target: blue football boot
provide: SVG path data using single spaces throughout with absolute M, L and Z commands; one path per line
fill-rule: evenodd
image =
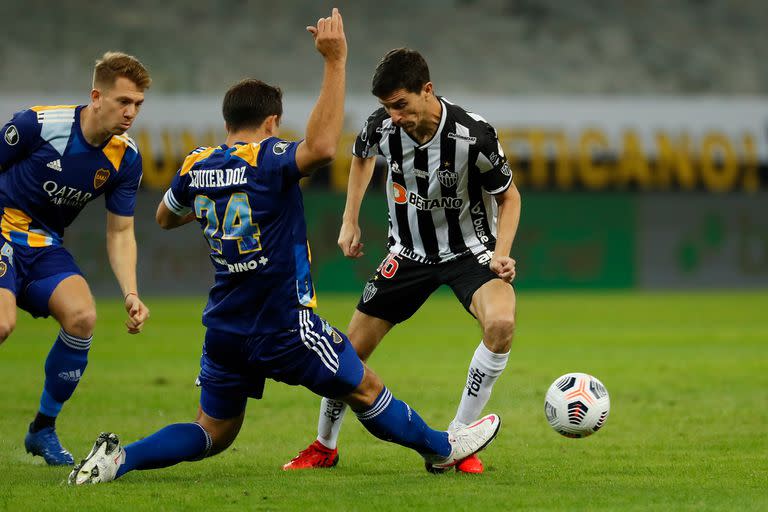
M 63 448 L 53 427 L 46 427 L 34 433 L 28 431 L 25 437 L 24 443 L 27 452 L 33 455 L 42 456 L 48 465 L 54 466 L 65 465 L 74 465 L 74 459 L 70 452 Z

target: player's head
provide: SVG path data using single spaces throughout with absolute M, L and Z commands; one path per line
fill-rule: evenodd
M 268 134 L 276 136 L 278 132 L 280 120 L 282 113 L 282 92 L 280 88 L 269 85 L 259 80 L 253 79 L 244 79 L 230 87 L 224 97 L 222 109 L 227 131 L 232 133 L 244 130 L 255 130 L 264 127 Z
M 372 81 L 372 94 L 377 97 L 390 115 L 394 124 L 408 131 L 413 130 L 427 114 L 429 102 L 434 99 L 433 86 L 430 77 L 428 65 L 422 55 L 414 50 L 403 48 L 398 48 L 390 51 L 384 56 L 377 66 Z
M 107 52 L 95 63 L 91 95 L 91 104 L 102 129 L 111 134 L 122 134 L 129 129 L 136 117 L 144 101 L 144 91 L 151 85 L 151 79 L 147 70 L 135 57 L 119 52 Z

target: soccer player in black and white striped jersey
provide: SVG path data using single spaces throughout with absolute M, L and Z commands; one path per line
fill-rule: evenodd
M 364 254 L 358 217 L 360 206 L 373 172 L 377 154 L 385 158 L 388 165 L 387 192 L 389 215 L 389 253 L 366 285 L 347 332 L 360 357 L 365 361 L 392 327 L 413 315 L 439 285 L 448 285 L 470 314 L 477 318 L 483 330 L 483 338 L 473 355 L 458 411 L 449 429 L 474 422 L 488 401 L 493 385 L 506 366 L 515 326 L 515 294 L 511 283 L 515 276 L 515 261 L 509 255 L 519 222 L 521 200 L 495 130 L 483 118 L 435 95 L 425 59 L 416 51 L 402 48 L 389 51 L 377 66 L 372 82 L 372 92 L 382 106 L 368 118 L 354 145 L 345 212 L 338 243 L 346 257 L 357 258 Z M 345 406 L 341 401 L 323 399 L 316 441 L 286 465 L 284 469 L 327 468 L 338 460 L 337 440 Z M 456 466 L 460 472 L 483 473 L 483 464 L 475 455 Z

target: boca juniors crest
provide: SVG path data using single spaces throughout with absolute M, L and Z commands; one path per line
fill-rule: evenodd
M 110 175 L 110 171 L 104 168 L 100 168 L 102 169 L 97 170 L 95 174 L 93 183 L 96 190 L 105 184 Z
M 7 270 L 7 265 L 5 262 L 1 261 L 0 262 L 0 277 L 2 277 L 6 274 Z

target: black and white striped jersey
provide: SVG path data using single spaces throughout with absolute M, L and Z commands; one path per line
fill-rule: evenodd
M 439 96 L 442 108 L 441 120 L 436 133 L 430 141 L 420 145 L 399 127 L 394 126 L 390 117 L 382 107 L 369 117 L 354 144 L 353 155 L 364 159 L 380 154 L 388 161 L 387 191 L 389 222 L 389 251 L 419 262 L 436 263 L 447 261 L 471 252 L 482 261 L 488 261 L 495 245 L 497 205 L 493 196 L 506 191 L 512 182 L 512 174 L 494 129 L 480 116 L 465 110 Z

